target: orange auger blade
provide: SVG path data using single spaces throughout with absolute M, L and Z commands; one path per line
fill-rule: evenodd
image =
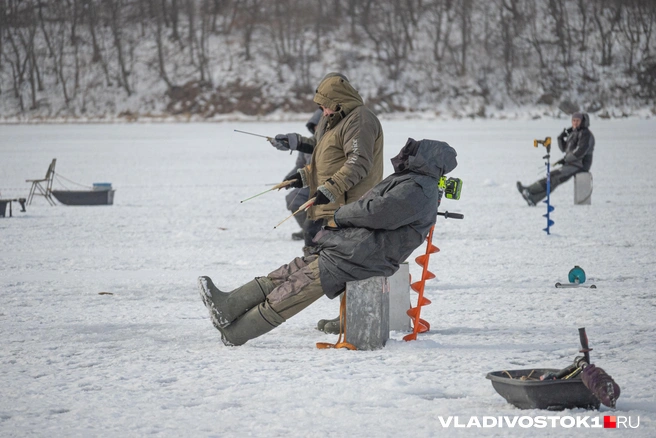
M 426 321 L 420 318 L 421 311 L 421 307 L 432 303 L 430 300 L 424 297 L 424 287 L 427 280 L 435 278 L 434 274 L 428 270 L 429 259 L 431 254 L 439 252 L 439 248 L 432 244 L 432 238 L 434 229 L 434 225 L 428 234 L 427 239 L 426 254 L 416 257 L 415 262 L 423 267 L 421 280 L 410 284 L 413 291 L 418 292 L 417 306 L 409 309 L 407 313 L 413 322 L 413 332 L 402 338 L 406 341 L 416 340 L 418 333 L 423 333 L 430 330 L 430 324 Z

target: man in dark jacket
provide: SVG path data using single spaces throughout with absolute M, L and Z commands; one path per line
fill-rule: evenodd
M 301 231 L 292 233 L 292 240 L 304 240 L 306 246 L 312 246 L 312 240 L 322 226 L 307 218 L 307 214 L 304 211 L 293 216 L 301 227 Z M 287 209 L 292 213 L 296 212 L 304 203 L 308 201 L 310 193 L 308 187 L 294 188 L 285 196 Z M 311 163 L 311 153 L 298 151 L 295 166 L 287 175 L 283 180 L 288 180 L 301 169 Z M 318 108 L 307 123 L 306 126 L 312 135 L 314 135 L 316 128 L 320 121 L 323 112 Z
M 337 209 L 326 227 L 316 235 L 318 246 L 315 254 L 298 258 L 263 277 L 259 277 L 229 293 L 221 292 L 208 277 L 199 277 L 199 285 L 201 296 L 210 313 L 213 324 L 221 333 L 223 344 L 232 346 L 240 345 L 271 330 L 310 305 L 324 294 L 332 299 L 344 292 L 347 282 L 379 276 L 391 276 L 414 250 L 424 242 L 436 219 L 439 195 L 438 182 L 441 176 L 453 170 L 457 164 L 455 150 L 444 142 L 429 140 L 416 141 L 411 138 L 392 161 L 395 172 L 376 185 L 358 200 Z
M 563 131 L 558 138 L 558 145 L 561 151 L 565 153 L 565 157 L 556 162 L 555 166 L 561 164 L 561 168 L 550 173 L 550 190 L 553 191 L 559 185 L 567 181 L 574 175 L 581 172 L 588 172 L 591 167 L 595 142 L 594 136 L 589 129 L 589 117 L 587 113 L 576 112 L 572 116 L 572 127 Z M 546 177 L 528 186 L 523 186 L 518 180 L 517 187 L 529 206 L 534 206 L 547 196 Z

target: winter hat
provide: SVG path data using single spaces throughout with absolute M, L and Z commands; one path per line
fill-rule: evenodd
M 395 172 L 402 172 L 408 168 L 408 161 L 410 157 L 416 155 L 419 148 L 420 143 L 409 137 L 406 143 L 397 156 L 393 157 L 391 160 Z
M 581 112 L 576 112 L 572 114 L 572 119 L 576 119 L 583 120 L 583 113 Z

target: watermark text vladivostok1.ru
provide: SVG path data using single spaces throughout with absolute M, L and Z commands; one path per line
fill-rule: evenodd
M 640 420 L 639 416 L 531 416 L 474 416 L 461 418 L 458 416 L 438 416 L 439 422 L 443 428 L 556 428 L 629 428 L 633 429 L 638 428 L 640 424 Z

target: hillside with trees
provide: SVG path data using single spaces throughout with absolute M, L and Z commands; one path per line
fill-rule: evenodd
M 339 71 L 345 74 L 377 113 L 423 113 L 452 117 L 505 117 L 517 111 L 536 116 L 567 113 L 579 108 L 604 117 L 656 114 L 656 1 L 650 0 L 231 0 L 0 0 L 0 121 L 72 120 L 123 120 L 150 119 L 213 120 L 232 115 L 261 117 L 310 112 L 317 106 L 310 100 L 317 84 L 326 72 Z

